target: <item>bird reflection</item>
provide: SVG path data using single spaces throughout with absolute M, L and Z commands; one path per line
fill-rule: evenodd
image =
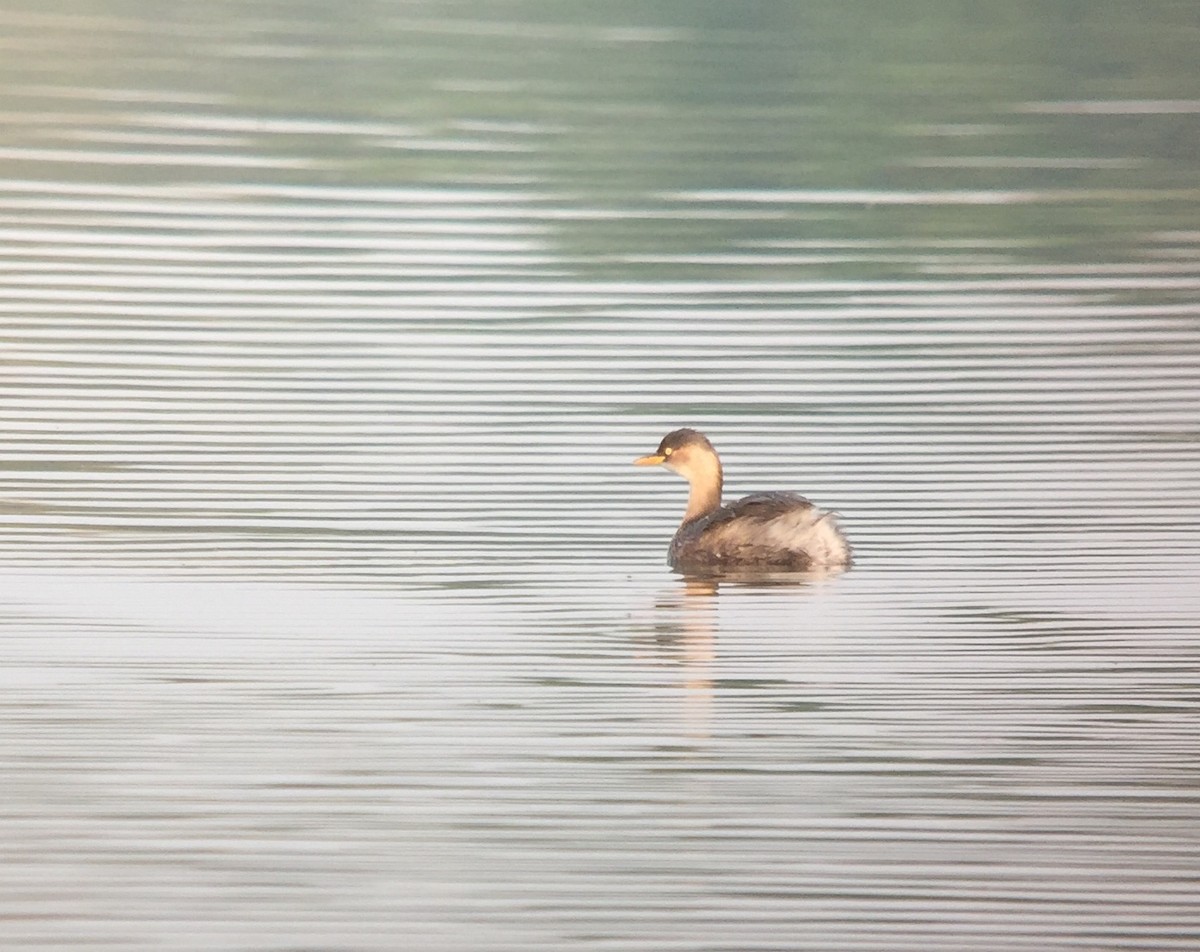
M 718 599 L 722 585 L 733 588 L 804 587 L 840 574 L 846 567 L 828 567 L 817 571 L 793 572 L 724 572 L 719 575 L 692 575 L 679 578 L 675 586 L 659 595 L 653 608 L 653 620 L 639 640 L 641 645 L 640 656 L 657 664 L 677 667 L 682 675 L 679 684 L 682 689 L 682 717 L 685 735 L 698 741 L 711 737 L 712 710 L 719 681 L 716 670 L 718 659 Z
M 639 656 L 658 664 L 678 666 L 682 676 L 680 683 L 683 690 L 683 734 L 693 739 L 701 740 L 709 738 L 714 685 L 713 664 L 716 659 L 716 599 L 719 583 L 711 578 L 680 579 L 678 586 L 665 592 L 655 601 L 651 629 L 638 640 L 643 644 Z

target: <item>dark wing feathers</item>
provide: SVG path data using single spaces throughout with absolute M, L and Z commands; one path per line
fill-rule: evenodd
M 750 494 L 719 510 L 716 516 L 708 525 L 739 518 L 744 518 L 762 522 L 766 522 L 795 511 L 813 508 L 813 504 L 806 498 L 798 493 L 785 491 L 770 491 Z
M 750 495 L 680 528 L 671 546 L 669 561 L 677 567 L 712 567 L 742 564 L 774 565 L 801 568 L 813 563 L 815 553 L 809 550 L 813 527 L 828 516 L 817 510 L 805 497 L 793 492 L 763 492 Z

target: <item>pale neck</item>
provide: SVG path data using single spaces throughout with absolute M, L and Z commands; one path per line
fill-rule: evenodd
M 684 523 L 708 514 L 721 506 L 723 475 L 721 465 L 715 454 L 697 454 L 697 458 L 689 461 L 687 471 L 683 473 L 689 482 L 690 489 L 687 509 L 683 518 Z

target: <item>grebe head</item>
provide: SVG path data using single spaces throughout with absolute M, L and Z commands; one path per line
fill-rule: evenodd
M 713 460 L 717 458 L 716 452 L 706 437 L 695 429 L 683 428 L 667 434 L 661 441 L 655 453 L 634 460 L 634 465 L 662 465 L 690 480 L 690 473 L 698 469 L 709 469 Z
M 694 429 L 684 428 L 670 432 L 662 439 L 655 453 L 634 460 L 635 465 L 662 465 L 688 480 L 691 490 L 685 521 L 711 511 L 720 505 L 723 477 L 721 464 L 715 449 L 704 435 Z

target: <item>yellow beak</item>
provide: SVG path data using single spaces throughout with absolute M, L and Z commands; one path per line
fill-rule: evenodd
M 664 455 L 656 454 L 651 454 L 634 460 L 632 464 L 641 466 L 656 465 L 662 464 L 666 458 Z

